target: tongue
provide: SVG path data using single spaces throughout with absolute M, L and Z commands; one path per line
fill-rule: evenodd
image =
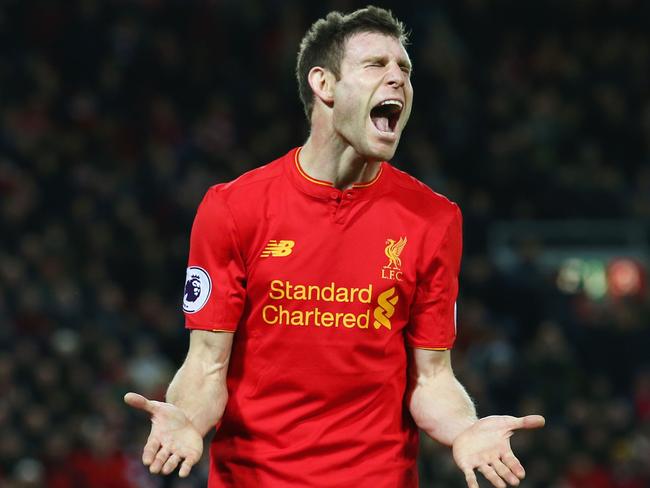
M 373 117 L 372 120 L 377 129 L 383 132 L 391 132 L 391 130 L 389 125 L 389 121 L 388 117 Z

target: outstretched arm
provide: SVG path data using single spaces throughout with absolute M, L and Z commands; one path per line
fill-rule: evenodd
M 169 385 L 166 396 L 167 401 L 179 407 L 186 415 L 202 436 L 212 429 L 222 417 L 228 398 L 226 383 L 227 370 L 232 346 L 233 334 L 228 332 L 215 332 L 199 330 L 193 330 L 190 335 L 190 343 L 187 357 Z
M 167 402 L 152 401 L 136 393 L 126 393 L 125 402 L 131 406 L 145 411 L 151 416 L 152 428 L 143 452 L 143 463 L 149 467 L 151 472 L 169 474 L 180 464 L 179 476 L 184 477 L 188 475 L 193 465 L 199 461 L 203 448 L 203 437 L 222 417 L 227 401 L 226 377 L 233 337 L 231 333 L 194 330 L 190 336 L 190 344 L 187 356 L 182 366 L 177 372 L 169 386 L 166 397 Z
M 417 425 L 435 440 L 453 448 L 454 460 L 465 475 L 469 488 L 479 488 L 474 469 L 479 470 L 496 488 L 505 488 L 507 483 L 516 487 L 525 475 L 525 471 L 511 450 L 509 439 L 516 429 L 538 428 L 544 425 L 543 417 L 536 415 L 519 418 L 507 416 L 492 416 L 481 419 L 477 419 L 475 408 L 468 394 L 453 373 L 449 351 L 433 351 L 415 348 L 409 350 L 410 357 L 409 376 L 409 410 Z

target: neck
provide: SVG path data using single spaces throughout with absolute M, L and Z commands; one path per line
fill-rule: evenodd
M 342 140 L 340 136 L 332 131 L 322 131 L 313 126 L 311 133 L 299 154 L 299 162 L 302 168 L 310 177 L 330 182 L 337 188 L 343 190 L 349 188 L 355 184 L 367 183 L 376 177 L 380 169 L 381 161 L 368 161 L 362 156 L 346 141 Z

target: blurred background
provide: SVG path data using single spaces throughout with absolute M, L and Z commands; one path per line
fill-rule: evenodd
M 149 421 L 121 404 L 128 389 L 160 399 L 189 342 L 180 310 L 191 222 L 206 188 L 278 157 L 304 141 L 307 134 L 293 73 L 298 44 L 309 24 L 332 9 L 351 11 L 367 2 L 325 1 L 1 0 L 0 5 L 0 486 L 70 488 L 199 487 L 205 484 L 207 458 L 188 481 L 149 476 L 139 460 Z M 455 369 L 477 402 L 480 415 L 543 413 L 548 420 L 545 430 L 514 437 L 513 443 L 529 474 L 523 488 L 642 488 L 650 486 L 650 296 L 648 281 L 650 230 L 650 3 L 642 0 L 459 0 L 376 2 L 391 9 L 411 30 L 415 107 L 394 163 L 460 204 L 465 218 L 465 246 L 459 307 L 459 337 L 453 354 Z M 421 487 L 463 487 L 464 483 L 447 450 L 422 440 Z

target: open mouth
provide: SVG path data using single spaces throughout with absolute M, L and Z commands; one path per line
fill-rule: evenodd
M 387 133 L 394 133 L 403 108 L 403 101 L 392 99 L 385 100 L 376 105 L 370 112 L 370 117 L 374 125 L 380 132 Z

